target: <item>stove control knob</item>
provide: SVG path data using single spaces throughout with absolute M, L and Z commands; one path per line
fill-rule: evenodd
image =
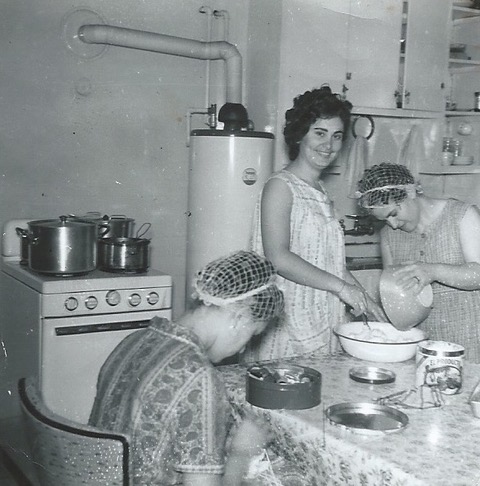
M 134 293 L 129 296 L 129 304 L 133 307 L 134 307 L 138 306 L 141 302 L 141 297 L 139 294 L 135 293 Z
M 159 299 L 159 294 L 156 292 L 150 292 L 147 296 L 147 302 L 152 305 L 154 305 L 158 303 L 160 298 Z
M 89 296 L 85 301 L 85 305 L 87 309 L 92 310 L 96 308 L 98 304 L 98 301 L 96 297 L 94 296 Z
M 121 300 L 121 297 L 119 292 L 115 290 L 114 290 L 107 292 L 106 298 L 106 302 L 111 306 L 115 306 L 119 304 Z
M 70 297 L 66 299 L 65 304 L 65 308 L 70 311 L 74 311 L 78 306 L 78 300 L 74 297 Z

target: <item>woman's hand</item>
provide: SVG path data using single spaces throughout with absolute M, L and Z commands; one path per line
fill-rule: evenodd
M 353 284 L 345 283 L 341 289 L 337 294 L 340 299 L 352 308 L 351 312 L 354 316 L 358 316 L 367 312 L 368 305 L 367 300 L 367 294 L 360 288 Z
M 412 291 L 420 293 L 423 288 L 435 280 L 433 273 L 434 268 L 433 264 L 419 263 L 410 263 L 402 266 L 392 274 L 399 286 L 406 291 Z
M 369 317 L 374 319 L 379 322 L 389 322 L 389 320 L 381 306 L 376 303 L 371 297 L 367 295 L 367 302 L 368 306 L 367 310 L 367 314 Z
M 248 419 L 244 419 L 240 424 L 234 433 L 231 445 L 232 453 L 253 456 L 260 453 L 273 438 L 268 424 L 266 424 L 257 420 Z

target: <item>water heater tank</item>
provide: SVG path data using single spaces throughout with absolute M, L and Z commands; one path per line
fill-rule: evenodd
M 252 220 L 255 204 L 266 180 L 271 175 L 273 168 L 274 137 L 272 133 L 249 131 L 195 130 L 191 132 L 190 145 L 190 171 L 188 209 L 187 272 L 186 298 L 188 307 L 192 290 L 191 283 L 195 273 L 210 261 L 235 251 L 249 248 L 250 244 Z

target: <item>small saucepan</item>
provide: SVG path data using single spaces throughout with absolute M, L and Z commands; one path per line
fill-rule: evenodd
M 107 272 L 122 273 L 141 273 L 147 271 L 149 264 L 149 251 L 150 239 L 145 238 L 141 238 L 148 230 L 152 224 L 146 223 L 139 228 L 136 237 L 122 237 L 100 238 L 98 241 L 98 267 L 102 270 Z M 146 230 L 142 231 L 146 226 Z

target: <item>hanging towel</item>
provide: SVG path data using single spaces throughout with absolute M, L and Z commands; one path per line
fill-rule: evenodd
M 357 183 L 362 177 L 364 172 L 367 167 L 368 151 L 367 140 L 365 137 L 357 135 L 352 144 L 347 161 L 346 175 L 346 179 L 348 190 L 348 198 L 356 198 L 355 193 L 357 190 Z
M 420 162 L 425 159 L 425 150 L 423 136 L 421 128 L 419 125 L 413 125 L 408 134 L 399 153 L 398 163 L 407 167 L 410 171 L 415 179 L 416 180 L 418 179 Z

